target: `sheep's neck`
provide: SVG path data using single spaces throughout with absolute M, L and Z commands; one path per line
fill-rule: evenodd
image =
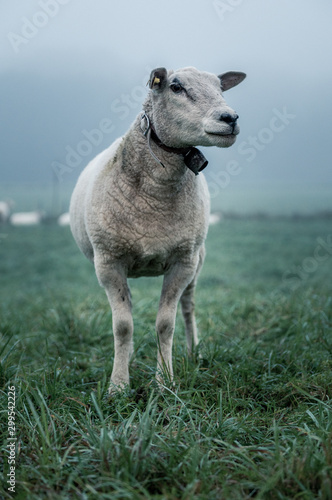
M 152 156 L 161 167 L 165 168 L 165 166 L 151 149 L 151 139 L 160 148 L 164 151 L 182 156 L 185 164 L 196 176 L 207 166 L 208 162 L 203 154 L 196 148 L 191 146 L 189 147 L 170 147 L 166 145 L 159 139 L 147 113 L 143 112 L 141 116 L 141 124 L 140 124 L 142 132 L 147 139 L 148 147 Z
M 148 147 L 147 140 L 142 133 L 140 126 L 140 116 L 138 118 L 124 138 L 122 153 L 122 161 L 123 169 L 129 182 L 135 185 L 148 194 L 155 198 L 159 198 L 172 197 L 181 192 L 186 184 L 194 182 L 195 177 L 194 173 L 189 171 L 184 162 L 183 156 L 165 151 L 152 142 L 151 146 L 165 168 L 158 164 L 151 155 Z

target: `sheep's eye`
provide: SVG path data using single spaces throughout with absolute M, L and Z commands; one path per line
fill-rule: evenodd
M 182 85 L 179 83 L 172 83 L 170 86 L 171 90 L 175 93 L 180 93 L 183 89 Z

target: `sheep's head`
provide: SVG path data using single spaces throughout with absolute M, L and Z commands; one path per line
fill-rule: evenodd
M 239 129 L 237 122 L 238 116 L 235 111 L 228 106 L 223 97 L 223 92 L 237 85 L 243 81 L 246 75 L 241 72 L 228 72 L 217 76 L 207 72 L 203 72 L 191 67 L 169 72 L 164 68 L 158 68 L 152 71 L 148 82 L 151 92 L 148 99 L 151 119 L 156 132 L 161 141 L 168 146 L 176 147 L 193 146 L 206 146 L 229 147 L 235 142 Z

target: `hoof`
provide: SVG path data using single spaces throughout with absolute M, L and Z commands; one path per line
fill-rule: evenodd
M 108 391 L 109 396 L 113 396 L 120 393 L 125 392 L 123 391 L 127 388 L 129 388 L 129 383 L 125 382 L 121 382 L 117 383 L 111 381 L 109 386 Z

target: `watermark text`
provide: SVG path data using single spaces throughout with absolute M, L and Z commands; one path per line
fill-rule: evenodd
M 16 426 L 15 421 L 16 415 L 15 411 L 16 405 L 16 395 L 15 386 L 8 386 L 8 428 L 7 447 L 8 455 L 7 462 L 9 467 L 7 475 L 7 479 L 8 489 L 11 493 L 15 493 L 16 479 L 15 480 L 16 468 L 16 443 L 17 439 L 16 434 Z

